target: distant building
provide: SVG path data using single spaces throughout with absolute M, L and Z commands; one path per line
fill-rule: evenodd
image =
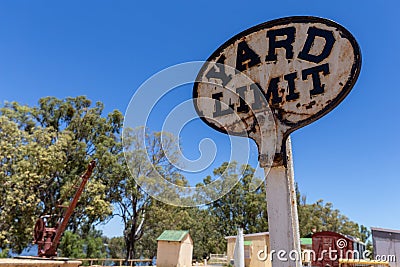
M 375 259 L 380 260 L 384 260 L 389 261 L 390 267 L 400 267 L 400 230 L 392 230 L 388 229 L 376 228 L 371 227 L 374 251 L 374 255 Z
M 302 255 L 301 253 L 302 258 L 302 262 L 303 266 L 311 266 L 313 252 L 312 251 L 312 238 L 306 237 L 300 239 L 301 243 L 301 247 Z
M 312 248 L 312 238 L 300 238 L 301 244 L 301 249 L 304 250 L 306 249 L 311 250 Z
M 312 234 L 312 250 L 314 254 L 313 256 L 311 265 L 315 267 L 339 267 L 339 258 L 348 259 L 362 259 L 365 249 L 365 244 L 356 238 L 351 236 L 329 231 L 323 231 Z M 329 253 L 330 250 L 333 253 Z
M 269 257 L 264 260 L 260 260 L 259 257 L 262 258 L 266 256 L 265 252 L 266 253 L 270 254 L 269 243 L 269 232 L 260 232 L 262 233 L 244 234 L 244 249 L 245 267 L 271 267 L 271 261 Z M 224 238 L 227 240 L 227 258 L 228 262 L 234 259 L 234 252 L 236 240 L 237 236 L 228 236 Z M 262 249 L 263 253 L 258 254 Z
M 270 256 L 269 232 L 260 232 L 262 233 L 244 234 L 244 245 L 245 263 L 245 267 L 272 267 Z M 303 266 L 311 266 L 312 258 L 313 253 L 311 252 L 312 248 L 312 238 L 301 238 L 301 250 L 303 253 L 301 254 Z M 236 236 L 229 236 L 224 238 L 227 240 L 227 259 L 229 263 L 234 257 L 234 252 L 236 240 Z M 267 260 L 262 260 L 265 255 L 265 250 L 267 250 L 268 256 Z M 263 253 L 258 254 L 261 249 Z M 260 261 L 259 257 L 262 259 Z
M 158 246 L 157 251 L 157 259 L 156 263 L 157 267 L 188 267 L 192 266 L 193 241 L 189 234 L 189 231 L 165 230 L 157 239 Z

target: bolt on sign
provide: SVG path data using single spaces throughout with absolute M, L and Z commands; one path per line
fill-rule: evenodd
M 230 39 L 215 51 L 201 68 L 193 88 L 193 100 L 196 111 L 205 123 L 217 130 L 229 134 L 252 138 L 258 145 L 260 166 L 264 167 L 266 178 L 266 191 L 270 240 L 270 246 L 272 250 L 289 253 L 294 251 L 300 254 L 300 243 L 296 199 L 289 133 L 318 119 L 333 109 L 347 96 L 357 80 L 361 65 L 361 55 L 359 46 L 352 34 L 339 24 L 326 19 L 314 17 L 288 17 L 267 22 L 248 29 Z M 296 258 L 285 261 L 271 259 L 274 267 L 301 267 L 301 258 Z
M 340 25 L 330 20 L 314 17 L 288 17 L 267 22 L 243 31 L 226 42 L 211 55 L 199 73 L 193 91 L 194 105 L 201 118 L 210 126 L 225 133 L 253 138 L 260 148 L 259 131 L 256 126 L 254 114 L 264 109 L 268 106 L 272 111 L 278 143 L 276 149 L 277 156 L 284 150 L 285 141 L 291 132 L 316 120 L 326 114 L 339 104 L 348 94 L 352 88 L 360 72 L 361 62 L 360 48 L 352 34 Z M 214 106 L 210 108 L 209 101 L 202 101 L 203 97 L 216 100 Z M 249 77 L 245 83 L 241 82 L 243 74 Z

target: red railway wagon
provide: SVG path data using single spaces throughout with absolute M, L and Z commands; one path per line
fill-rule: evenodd
M 365 250 L 365 244 L 354 238 L 350 236 L 328 231 L 324 231 L 322 232 L 314 233 L 312 237 L 312 250 L 316 254 L 312 256 L 312 266 L 321 267 L 339 267 L 339 259 L 358 259 L 362 258 Z

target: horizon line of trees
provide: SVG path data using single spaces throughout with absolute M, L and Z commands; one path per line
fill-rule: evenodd
M 234 162 L 224 163 L 203 180 L 204 185 L 223 174 L 233 179 L 242 172 L 243 177 L 227 195 L 205 206 L 192 208 L 181 208 L 162 203 L 147 195 L 135 181 L 142 177 L 151 177 L 156 171 L 170 182 L 183 186 L 189 184 L 168 159 L 175 154 L 176 137 L 158 132 L 141 135 L 132 128 L 122 143 L 122 131 L 123 115 L 118 109 L 103 115 L 104 105 L 100 102 L 93 103 L 84 96 L 61 98 L 49 97 L 41 98 L 36 106 L 31 107 L 14 102 L 6 103 L 0 109 L 0 242 L 0 256 L 7 256 L 10 250 L 19 253 L 32 242 L 33 227 L 37 218 L 45 214 L 55 215 L 54 220 L 62 214 L 55 206 L 69 203 L 71 196 L 71 188 L 83 172 L 91 159 L 96 159 L 97 166 L 81 197 L 59 246 L 60 255 L 66 257 L 83 258 L 106 257 L 132 259 L 141 257 L 152 258 L 156 257 L 157 238 L 165 229 L 180 229 L 189 230 L 194 242 L 194 258 L 200 260 L 212 253 L 223 253 L 226 249 L 225 236 L 234 235 L 238 226 L 248 233 L 268 231 L 267 211 L 264 185 L 249 193 L 249 187 L 255 171 L 251 166 L 238 164 Z M 329 203 L 320 200 L 309 205 L 297 188 L 297 196 L 300 230 L 302 236 L 308 235 L 314 227 L 317 231 L 328 230 L 354 236 L 365 242 L 371 236 L 368 228 L 352 221 Z M 123 237 L 105 238 L 95 227 L 114 216 L 120 217 L 124 226 Z M 127 162 L 123 152 L 125 146 L 131 147 Z M 147 145 L 147 152 L 139 146 L 142 141 Z M 149 153 L 150 163 L 145 153 Z

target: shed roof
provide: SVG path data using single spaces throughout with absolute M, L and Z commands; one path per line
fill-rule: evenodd
M 312 245 L 312 238 L 301 238 L 300 240 L 302 245 Z
M 165 230 L 157 239 L 157 241 L 170 241 L 179 242 L 183 240 L 189 232 L 190 231 L 184 230 Z
M 374 231 L 386 232 L 395 233 L 400 233 L 400 230 L 386 229 L 385 228 L 371 227 L 371 230 Z
M 244 234 L 243 236 L 244 238 L 247 237 L 264 236 L 269 236 L 269 232 L 260 232 L 260 233 Z M 226 236 L 225 239 L 232 239 L 237 238 L 237 236 Z
M 374 241 L 376 238 L 380 238 L 394 240 L 400 241 L 400 230 L 395 230 L 380 228 L 371 227 L 372 233 L 372 237 Z

